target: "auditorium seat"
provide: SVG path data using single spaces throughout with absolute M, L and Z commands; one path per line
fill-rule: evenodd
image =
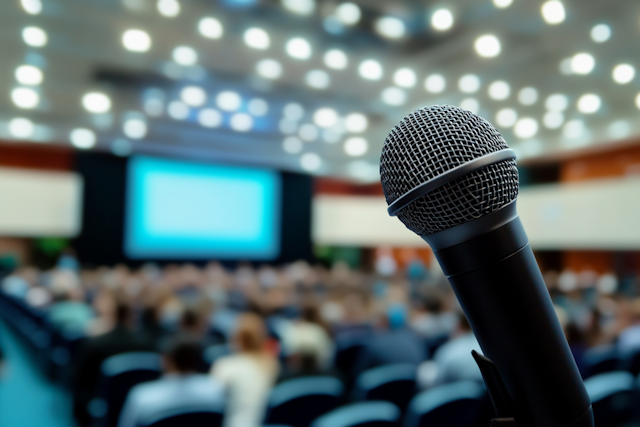
M 140 424 L 140 427 L 221 427 L 224 419 L 223 408 L 219 410 L 213 410 L 210 408 L 194 408 L 186 409 L 167 411 L 150 418 L 146 423 Z
M 99 425 L 109 427 L 115 427 L 120 413 L 129 391 L 137 384 L 158 379 L 161 374 L 161 357 L 158 353 L 146 352 L 129 352 L 110 357 L 103 362 L 101 372 L 101 377 L 99 381 L 99 398 L 93 400 L 90 404 L 89 412 L 93 415 Z
M 374 400 L 381 400 L 393 403 L 403 412 L 416 391 L 416 375 L 417 367 L 412 364 L 392 364 L 371 369 L 364 372 L 357 378 L 353 395 L 355 401 Z
M 293 427 L 308 427 L 314 419 L 336 408 L 341 404 L 344 386 L 341 381 L 333 377 L 314 376 L 287 380 L 276 386 L 270 394 L 265 420 L 265 424 L 281 424 Z
M 404 420 L 403 427 L 432 427 L 436 426 L 459 427 L 465 427 L 474 426 L 483 412 L 486 392 L 484 388 L 480 383 L 472 381 L 462 381 L 439 386 L 422 392 L 412 399 L 408 407 Z M 484 425 L 488 425 L 489 420 L 484 420 Z
M 630 373 L 622 371 L 616 371 L 597 375 L 585 380 L 585 386 L 592 402 L 595 421 L 595 425 L 599 427 L 616 427 L 637 418 L 638 412 L 636 408 L 639 395 L 635 378 Z
M 640 348 L 637 348 L 632 351 L 627 352 L 625 355 L 620 357 L 620 370 L 624 370 L 631 373 L 632 375 L 637 376 L 640 372 Z
M 617 370 L 620 362 L 619 359 L 617 349 L 615 345 L 609 344 L 592 348 L 586 351 L 583 356 L 584 368 L 584 378 L 588 378 L 592 376 Z
M 311 427 L 395 427 L 400 419 L 400 412 L 399 408 L 390 402 L 378 401 L 371 401 L 367 402 L 354 403 L 337 409 L 320 417 L 311 424 Z

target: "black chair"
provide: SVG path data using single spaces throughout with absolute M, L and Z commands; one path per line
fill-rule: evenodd
M 616 371 L 597 375 L 585 380 L 585 386 L 592 402 L 595 424 L 599 427 L 617 427 L 622 425 L 627 422 L 634 421 L 639 412 L 635 408 L 639 395 L 635 379 L 630 373 L 622 371 Z
M 619 367 L 620 361 L 617 349 L 614 345 L 603 345 L 589 349 L 585 352 L 583 357 L 584 367 L 584 378 L 588 378 L 592 376 L 608 372 L 616 371 Z
M 221 427 L 224 419 L 223 408 L 216 409 L 210 408 L 194 408 L 168 411 L 161 413 L 149 418 L 149 420 L 142 423 L 139 427 Z
M 476 424 L 483 413 L 483 406 L 486 400 L 484 399 L 486 392 L 485 388 L 480 383 L 473 381 L 461 381 L 454 383 L 438 386 L 418 394 L 409 404 L 403 425 L 405 427 L 429 427 L 436 426 L 459 427 L 467 427 Z M 488 424 L 490 420 L 484 419 L 484 425 Z
M 371 369 L 364 372 L 357 378 L 353 395 L 355 401 L 372 400 L 381 400 L 393 403 L 403 412 L 416 392 L 416 375 L 417 367 L 412 364 L 392 364 Z
M 322 376 L 314 376 L 287 380 L 276 386 L 271 393 L 265 419 L 265 424 L 281 424 L 293 427 L 308 427 L 313 420 L 340 406 L 344 388 L 341 381 L 334 377 Z
M 640 348 L 636 348 L 626 352 L 620 356 L 620 360 L 619 369 L 624 370 L 631 373 L 632 375 L 637 376 L 640 372 Z
M 399 408 L 390 402 L 378 401 L 363 402 L 355 403 L 336 409 L 312 422 L 311 427 L 396 427 L 401 415 Z
M 128 393 L 134 386 L 141 383 L 158 379 L 161 374 L 161 357 L 158 353 L 146 352 L 131 352 L 116 355 L 108 358 L 103 363 L 101 369 L 101 377 L 99 381 L 99 389 L 98 398 L 92 400 L 89 405 L 88 412 L 97 420 L 94 424 L 107 427 L 115 427 Z

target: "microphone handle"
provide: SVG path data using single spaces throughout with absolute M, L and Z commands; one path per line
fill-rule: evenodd
M 527 427 L 590 427 L 594 425 L 591 403 L 552 304 L 551 300 L 519 217 L 515 216 L 512 220 L 498 228 L 450 247 L 436 250 L 435 254 L 449 280 L 485 355 L 494 362 L 516 407 L 516 422 Z

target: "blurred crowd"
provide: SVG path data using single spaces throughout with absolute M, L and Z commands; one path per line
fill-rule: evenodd
M 240 264 L 231 270 L 214 261 L 204 266 L 147 264 L 135 270 L 122 265 L 81 270 L 73 257 L 67 255 L 49 272 L 30 267 L 19 268 L 1 280 L 2 292 L 45 314 L 48 324 L 65 337 L 78 337 L 72 356 L 73 371 L 69 382 L 74 396 L 74 414 L 80 426 L 90 425 L 100 409 L 96 404 L 106 359 L 129 352 L 162 354 L 162 377 L 133 387 L 124 401 L 118 420 L 119 427 L 133 427 L 162 407 L 198 402 L 224 407 L 225 427 L 257 427 L 263 425 L 269 396 L 275 386 L 291 379 L 322 376 L 336 378 L 345 386 L 344 403 L 357 398 L 357 381 L 364 373 L 378 367 L 399 364 L 414 366 L 417 391 L 463 380 L 482 382 L 482 377 L 470 353 L 481 350 L 445 278 L 418 261 L 387 275 L 384 268 L 368 274 L 339 262 L 329 268 L 300 261 L 280 267 Z M 620 284 L 615 275 L 548 271 L 544 276 L 579 368 L 585 377 L 595 373 L 594 355 L 629 353 L 640 348 L 640 301 L 636 282 Z

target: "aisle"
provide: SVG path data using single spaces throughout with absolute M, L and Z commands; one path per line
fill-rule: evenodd
M 49 382 L 32 365 L 24 343 L 0 321 L 0 344 L 5 354 L 5 371 L 3 376 L 0 380 L 0 427 L 74 427 L 71 412 L 71 402 L 68 392 Z

